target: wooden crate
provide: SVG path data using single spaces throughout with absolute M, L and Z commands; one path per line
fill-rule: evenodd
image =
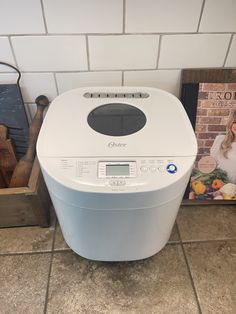
M 38 225 L 42 227 L 48 227 L 50 222 L 50 212 L 51 200 L 42 175 L 40 168 L 39 163 L 37 158 L 35 158 L 29 181 L 28 187 L 10 188 L 0 189 L 0 227 L 28 226 Z

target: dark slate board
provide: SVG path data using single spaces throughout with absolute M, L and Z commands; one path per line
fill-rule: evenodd
M 29 127 L 26 113 L 19 86 L 16 84 L 0 84 L 0 124 L 5 124 L 8 128 L 8 137 L 12 139 L 15 145 L 16 150 L 16 154 L 18 159 L 24 155 L 27 149 L 29 132 Z

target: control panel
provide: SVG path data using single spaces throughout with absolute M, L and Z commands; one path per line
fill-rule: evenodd
M 106 188 L 111 191 L 137 191 L 154 186 L 163 186 L 181 177 L 185 166 L 183 168 L 183 162 L 181 162 L 181 157 L 175 157 L 171 158 L 165 157 L 156 157 L 148 158 L 142 157 L 130 159 L 123 157 L 118 159 L 112 158 L 107 159 L 91 158 L 80 158 L 72 157 L 70 158 L 65 157 L 61 158 L 49 158 L 51 166 L 61 178 L 68 180 L 68 182 L 72 182 L 73 186 L 79 185 L 84 187 L 85 190 L 89 190 L 93 189 L 101 191 L 106 190 Z

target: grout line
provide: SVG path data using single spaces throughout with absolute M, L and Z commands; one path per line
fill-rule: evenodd
M 202 240 L 182 240 L 182 243 L 185 244 L 191 244 L 206 243 L 211 243 L 226 242 L 231 241 L 229 242 L 236 241 L 236 239 L 234 238 L 228 238 L 226 239 L 218 239 Z
M 53 238 L 51 251 L 54 252 L 55 242 L 56 235 L 56 231 L 58 223 L 57 219 L 55 216 L 54 229 Z
M 160 59 L 160 51 L 161 51 L 162 37 L 164 36 L 160 35 L 158 44 L 157 59 L 156 65 L 156 69 L 158 69 L 158 67 Z
M 40 0 L 41 4 L 43 18 L 46 34 L 47 36 L 48 34 L 48 30 L 46 20 L 45 11 L 44 7 L 43 0 Z
M 44 312 L 42 312 L 46 314 L 47 310 L 48 301 L 49 289 L 49 284 L 51 275 L 52 265 L 53 256 L 53 252 L 51 252 L 50 264 L 49 267 L 48 273 L 47 284 L 46 289 L 44 308 Z
M 90 62 L 89 46 L 89 44 L 88 36 L 87 34 L 85 38 L 86 40 L 86 46 L 87 60 L 88 72 L 90 72 L 91 71 Z
M 179 235 L 180 241 L 180 245 L 182 249 L 183 254 L 187 269 L 189 276 L 189 277 L 193 290 L 197 305 L 199 313 L 200 314 L 202 314 L 202 312 L 199 299 L 198 296 L 194 283 L 194 282 L 191 271 L 188 261 L 187 257 L 183 244 L 181 237 L 181 236 L 177 222 L 176 223 L 177 232 Z
M 54 229 L 52 245 L 51 254 L 50 262 L 48 275 L 47 282 L 46 292 L 45 297 L 44 310 L 44 314 L 46 314 L 47 310 L 48 302 L 49 290 L 50 284 L 50 280 L 52 268 L 53 257 L 54 255 L 54 250 L 56 234 L 57 220 L 55 221 L 55 225 Z
M 34 251 L 28 252 L 6 252 L 0 253 L 0 257 L 5 256 L 9 256 L 28 255 L 34 255 L 47 254 L 52 253 L 52 250 L 46 250 L 44 251 L 38 251 L 32 252 Z M 185 245 L 191 244 L 214 243 L 231 242 L 235 242 L 236 240 L 235 238 L 231 238 L 227 239 L 209 240 L 204 240 L 186 241 L 182 241 L 182 244 L 187 244 Z M 171 240 L 167 242 L 167 245 L 176 245 L 180 244 L 181 240 Z M 53 249 L 55 253 L 56 252 L 60 252 L 73 251 L 68 247 L 69 248 L 57 249 Z
M 64 73 L 79 73 L 77 74 L 88 73 L 107 72 L 126 72 L 130 71 L 135 72 L 141 71 L 139 72 L 146 71 L 155 71 L 159 70 L 170 71 L 180 71 L 184 69 L 182 68 L 167 68 L 163 67 L 158 69 L 154 68 L 130 69 L 99 69 L 86 71 L 82 70 L 83 71 L 77 70 L 71 70 L 65 71 L 59 70 L 49 71 L 51 70 L 43 71 L 21 71 L 21 74 L 51 74 L 55 73 L 55 74 L 59 73 L 63 74 Z M 236 67 L 230 67 L 224 68 L 221 66 L 217 67 L 213 66 L 215 67 L 201 67 L 197 68 L 202 70 L 207 69 L 233 69 Z M 5 74 L 10 74 L 14 75 L 16 73 L 7 71 L 2 71 L 1 70 L 0 75 Z M 188 69 L 192 69 L 190 66 Z M 185 205 L 190 205 L 188 204 L 182 204 Z
M 200 14 L 199 19 L 199 20 L 197 28 L 197 32 L 198 34 L 199 30 L 202 18 L 203 13 L 205 6 L 205 0 L 203 0 L 203 1 Z
M 125 34 L 126 24 L 126 0 L 123 0 L 123 27 L 122 34 Z
M 83 71 L 77 70 L 71 70 L 65 71 L 67 70 L 56 70 L 38 71 L 21 71 L 21 74 L 49 74 L 56 73 L 54 74 L 61 73 L 79 73 L 102 72 L 121 72 L 122 70 L 123 69 L 116 70 L 118 69 L 110 70 L 104 69 L 106 70 L 101 69 L 103 70 L 89 70 L 91 71 L 85 70 L 81 70 Z M 5 71 L 1 71 L 0 74 L 16 74 L 15 72 Z M 140 69 L 145 71 L 147 69 Z M 148 69 L 151 70 L 157 70 L 155 69 Z M 133 71 L 135 70 L 130 70 Z
M 233 40 L 233 36 L 235 35 L 232 34 L 229 42 L 228 49 L 227 49 L 225 58 L 223 63 L 223 67 L 225 67 L 225 64 L 227 60 L 228 56 L 231 46 Z
M 16 57 L 12 42 L 11 37 L 8 37 L 8 39 L 11 49 L 13 57 L 15 64 L 15 66 L 19 69 L 18 63 Z M 16 72 L 9 72 L 11 73 L 19 75 L 16 73 Z
M 179 242 L 183 242 L 182 241 L 180 230 L 178 225 L 177 218 L 176 219 L 175 223 L 176 225 L 177 233 L 179 237 Z
M 0 37 L 52 37 L 59 36 L 63 37 L 70 36 L 87 36 L 85 35 L 92 36 L 118 36 L 131 35 L 129 36 L 135 35 L 133 36 L 140 35 L 144 36 L 155 35 L 170 35 L 170 36 L 174 35 L 178 36 L 179 35 L 208 35 L 229 34 L 236 34 L 236 32 L 232 31 L 222 31 L 209 32 L 211 31 L 203 32 L 199 32 L 195 31 L 197 32 L 131 32 L 121 33 L 123 32 L 117 33 L 108 33 L 57 33 L 31 33 L 13 34 L 15 33 L 4 34 L 0 35 Z
M 52 251 L 50 250 L 45 250 L 45 251 L 25 252 L 12 252 L 0 253 L 0 256 L 11 256 L 26 255 L 32 255 L 47 254 L 52 253 Z
M 74 252 L 71 248 L 67 247 L 69 248 L 59 249 L 54 249 L 54 253 L 58 253 L 71 252 L 73 253 Z
M 137 71 L 142 70 L 140 71 L 145 71 L 150 70 L 148 71 L 157 70 L 155 69 L 134 69 L 126 70 L 118 69 L 120 70 L 114 69 L 115 70 L 110 70 L 104 69 L 106 70 L 93 70 L 87 71 L 73 70 L 63 71 L 59 70 L 51 71 L 50 70 L 46 71 L 21 71 L 21 74 L 47 74 L 56 73 L 54 74 L 61 73 L 59 74 L 68 73 L 88 73 L 105 72 L 113 72 L 130 71 Z M 5 71 L 1 71 L 0 74 L 11 74 L 16 75 L 16 73 L 14 72 Z
M 54 71 L 53 75 L 55 83 L 57 95 L 59 95 L 59 90 L 57 81 L 56 77 L 56 73 Z
M 168 245 L 180 245 L 180 241 L 169 241 L 165 244 Z
M 54 241 L 53 252 L 56 253 L 60 253 L 69 252 L 67 251 L 73 252 L 73 251 L 69 246 L 66 248 L 62 248 L 56 249 L 55 247 L 55 243 Z M 60 226 L 58 220 L 56 220 L 55 229 L 55 233 L 56 235 L 57 230 Z
M 122 71 L 121 82 L 121 86 L 124 86 L 124 71 Z
M 199 239 L 201 240 L 183 240 L 181 236 L 179 224 L 178 226 L 177 218 L 176 220 L 176 224 L 179 237 L 181 243 L 184 244 L 190 244 L 207 243 L 214 243 L 221 242 L 232 241 L 236 241 L 236 238 L 232 238 L 216 239 L 210 239 L 206 240 L 208 239 L 203 240 Z
M 61 73 L 87 73 L 106 72 L 112 72 L 131 71 L 155 71 L 158 69 L 154 68 L 145 68 L 139 69 L 135 68 L 135 69 L 130 68 L 128 69 L 99 69 L 87 71 L 73 70 L 64 71 L 60 70 L 55 70 L 49 71 L 51 70 L 43 71 L 21 71 L 22 74 L 42 74 Z M 161 70 L 182 70 L 182 68 L 161 68 Z M 14 72 L 9 72 L 3 71 L 5 72 L 0 72 L 0 74 L 14 74 Z M 213 67 L 211 68 L 215 68 L 217 67 Z M 209 69 L 209 67 L 206 68 Z M 221 68 L 220 66 L 219 68 Z M 234 68 L 233 66 L 232 68 Z M 204 69 L 203 67 L 202 69 Z

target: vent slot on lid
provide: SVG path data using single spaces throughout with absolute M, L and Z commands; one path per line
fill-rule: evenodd
M 133 93 L 98 93 L 90 93 L 88 92 L 83 95 L 86 98 L 148 98 L 150 94 L 146 93 L 137 92 Z

